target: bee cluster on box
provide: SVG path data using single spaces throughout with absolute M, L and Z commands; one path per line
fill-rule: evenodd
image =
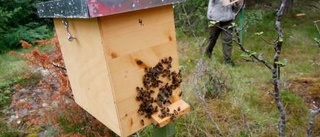
M 162 118 L 169 117 L 173 121 L 180 110 L 179 106 L 176 110 L 171 111 L 167 106 L 172 104 L 172 99 L 173 91 L 179 87 L 182 81 L 180 72 L 173 71 L 171 70 L 172 66 L 172 57 L 168 57 L 161 60 L 157 65 L 153 67 L 149 67 L 145 68 L 145 74 L 143 77 L 143 87 L 136 87 L 137 93 L 136 100 L 140 102 L 138 113 L 145 116 L 145 117 L 150 119 L 152 115 L 160 110 L 161 114 L 160 112 L 157 117 Z M 141 120 L 141 124 L 143 125 L 145 121 Z M 183 95 L 180 91 L 179 96 Z

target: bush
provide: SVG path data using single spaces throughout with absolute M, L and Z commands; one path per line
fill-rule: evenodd
M 211 62 L 210 61 L 209 66 L 207 71 L 205 71 L 205 75 L 200 79 L 203 81 L 204 85 L 205 97 L 208 98 L 217 98 L 221 97 L 227 93 L 227 92 L 232 90 L 232 86 L 231 88 L 232 83 L 231 79 L 232 79 L 230 74 L 225 71 L 226 67 L 225 69 L 226 66 L 221 68 L 221 66 L 219 66 L 215 63 Z
M 186 2 L 178 4 L 176 4 L 174 9 L 175 15 L 175 20 L 177 31 L 178 37 L 180 33 L 181 34 L 184 34 L 188 36 L 197 35 L 203 35 L 208 25 L 207 24 L 206 14 L 207 12 L 207 7 L 208 1 L 206 1 L 200 0 L 202 1 L 194 0 L 187 0 Z
M 19 41 L 22 39 L 26 41 L 31 42 L 36 40 L 45 39 L 53 36 L 52 29 L 53 27 L 51 19 L 40 19 L 37 15 L 35 4 L 46 0 L 0 0 L 0 25 L 1 23 L 0 30 L 0 53 L 11 49 L 20 48 Z

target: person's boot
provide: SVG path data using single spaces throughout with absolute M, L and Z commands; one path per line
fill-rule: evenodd
M 210 51 L 206 49 L 205 54 L 206 57 L 211 58 L 212 56 L 212 50 L 210 53 Z
M 227 61 L 225 61 L 225 64 L 232 66 L 230 67 L 235 67 L 235 63 L 231 60 Z

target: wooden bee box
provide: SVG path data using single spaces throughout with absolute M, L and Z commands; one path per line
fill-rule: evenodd
M 75 100 L 79 105 L 117 134 L 121 136 L 128 136 L 153 123 L 161 127 L 173 120 L 172 115 L 175 118 L 185 114 L 191 108 L 181 98 L 181 91 L 180 86 L 174 88 L 166 107 L 172 116 L 167 116 L 160 118 L 161 111 L 153 112 L 151 117 L 147 117 L 139 112 L 141 105 L 141 100 L 137 99 L 138 93 L 137 88 L 144 88 L 146 70 L 155 67 L 161 60 L 170 58 L 171 62 L 170 72 L 179 72 L 179 67 L 175 31 L 173 12 L 173 6 L 170 4 L 165 4 L 157 7 L 147 8 L 116 14 L 105 16 L 100 16 L 101 14 L 93 13 L 98 17 L 85 19 L 77 18 L 67 19 L 68 24 L 62 24 L 63 19 L 59 17 L 54 19 L 54 24 L 61 46 L 62 52 Z M 159 95 L 159 88 L 150 88 L 156 92 L 151 95 L 155 100 Z M 162 83 L 159 84 L 163 86 L 170 81 L 169 79 L 161 78 Z M 71 41 L 68 40 L 69 32 L 75 39 Z M 156 100 L 153 104 L 153 106 L 157 106 Z

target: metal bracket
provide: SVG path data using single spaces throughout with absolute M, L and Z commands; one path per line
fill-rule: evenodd
M 69 29 L 69 23 L 67 19 L 63 19 L 62 22 L 62 23 L 66 29 L 68 36 L 67 37 L 68 41 L 72 42 L 75 38 L 76 40 L 76 37 L 73 37 L 70 32 Z

